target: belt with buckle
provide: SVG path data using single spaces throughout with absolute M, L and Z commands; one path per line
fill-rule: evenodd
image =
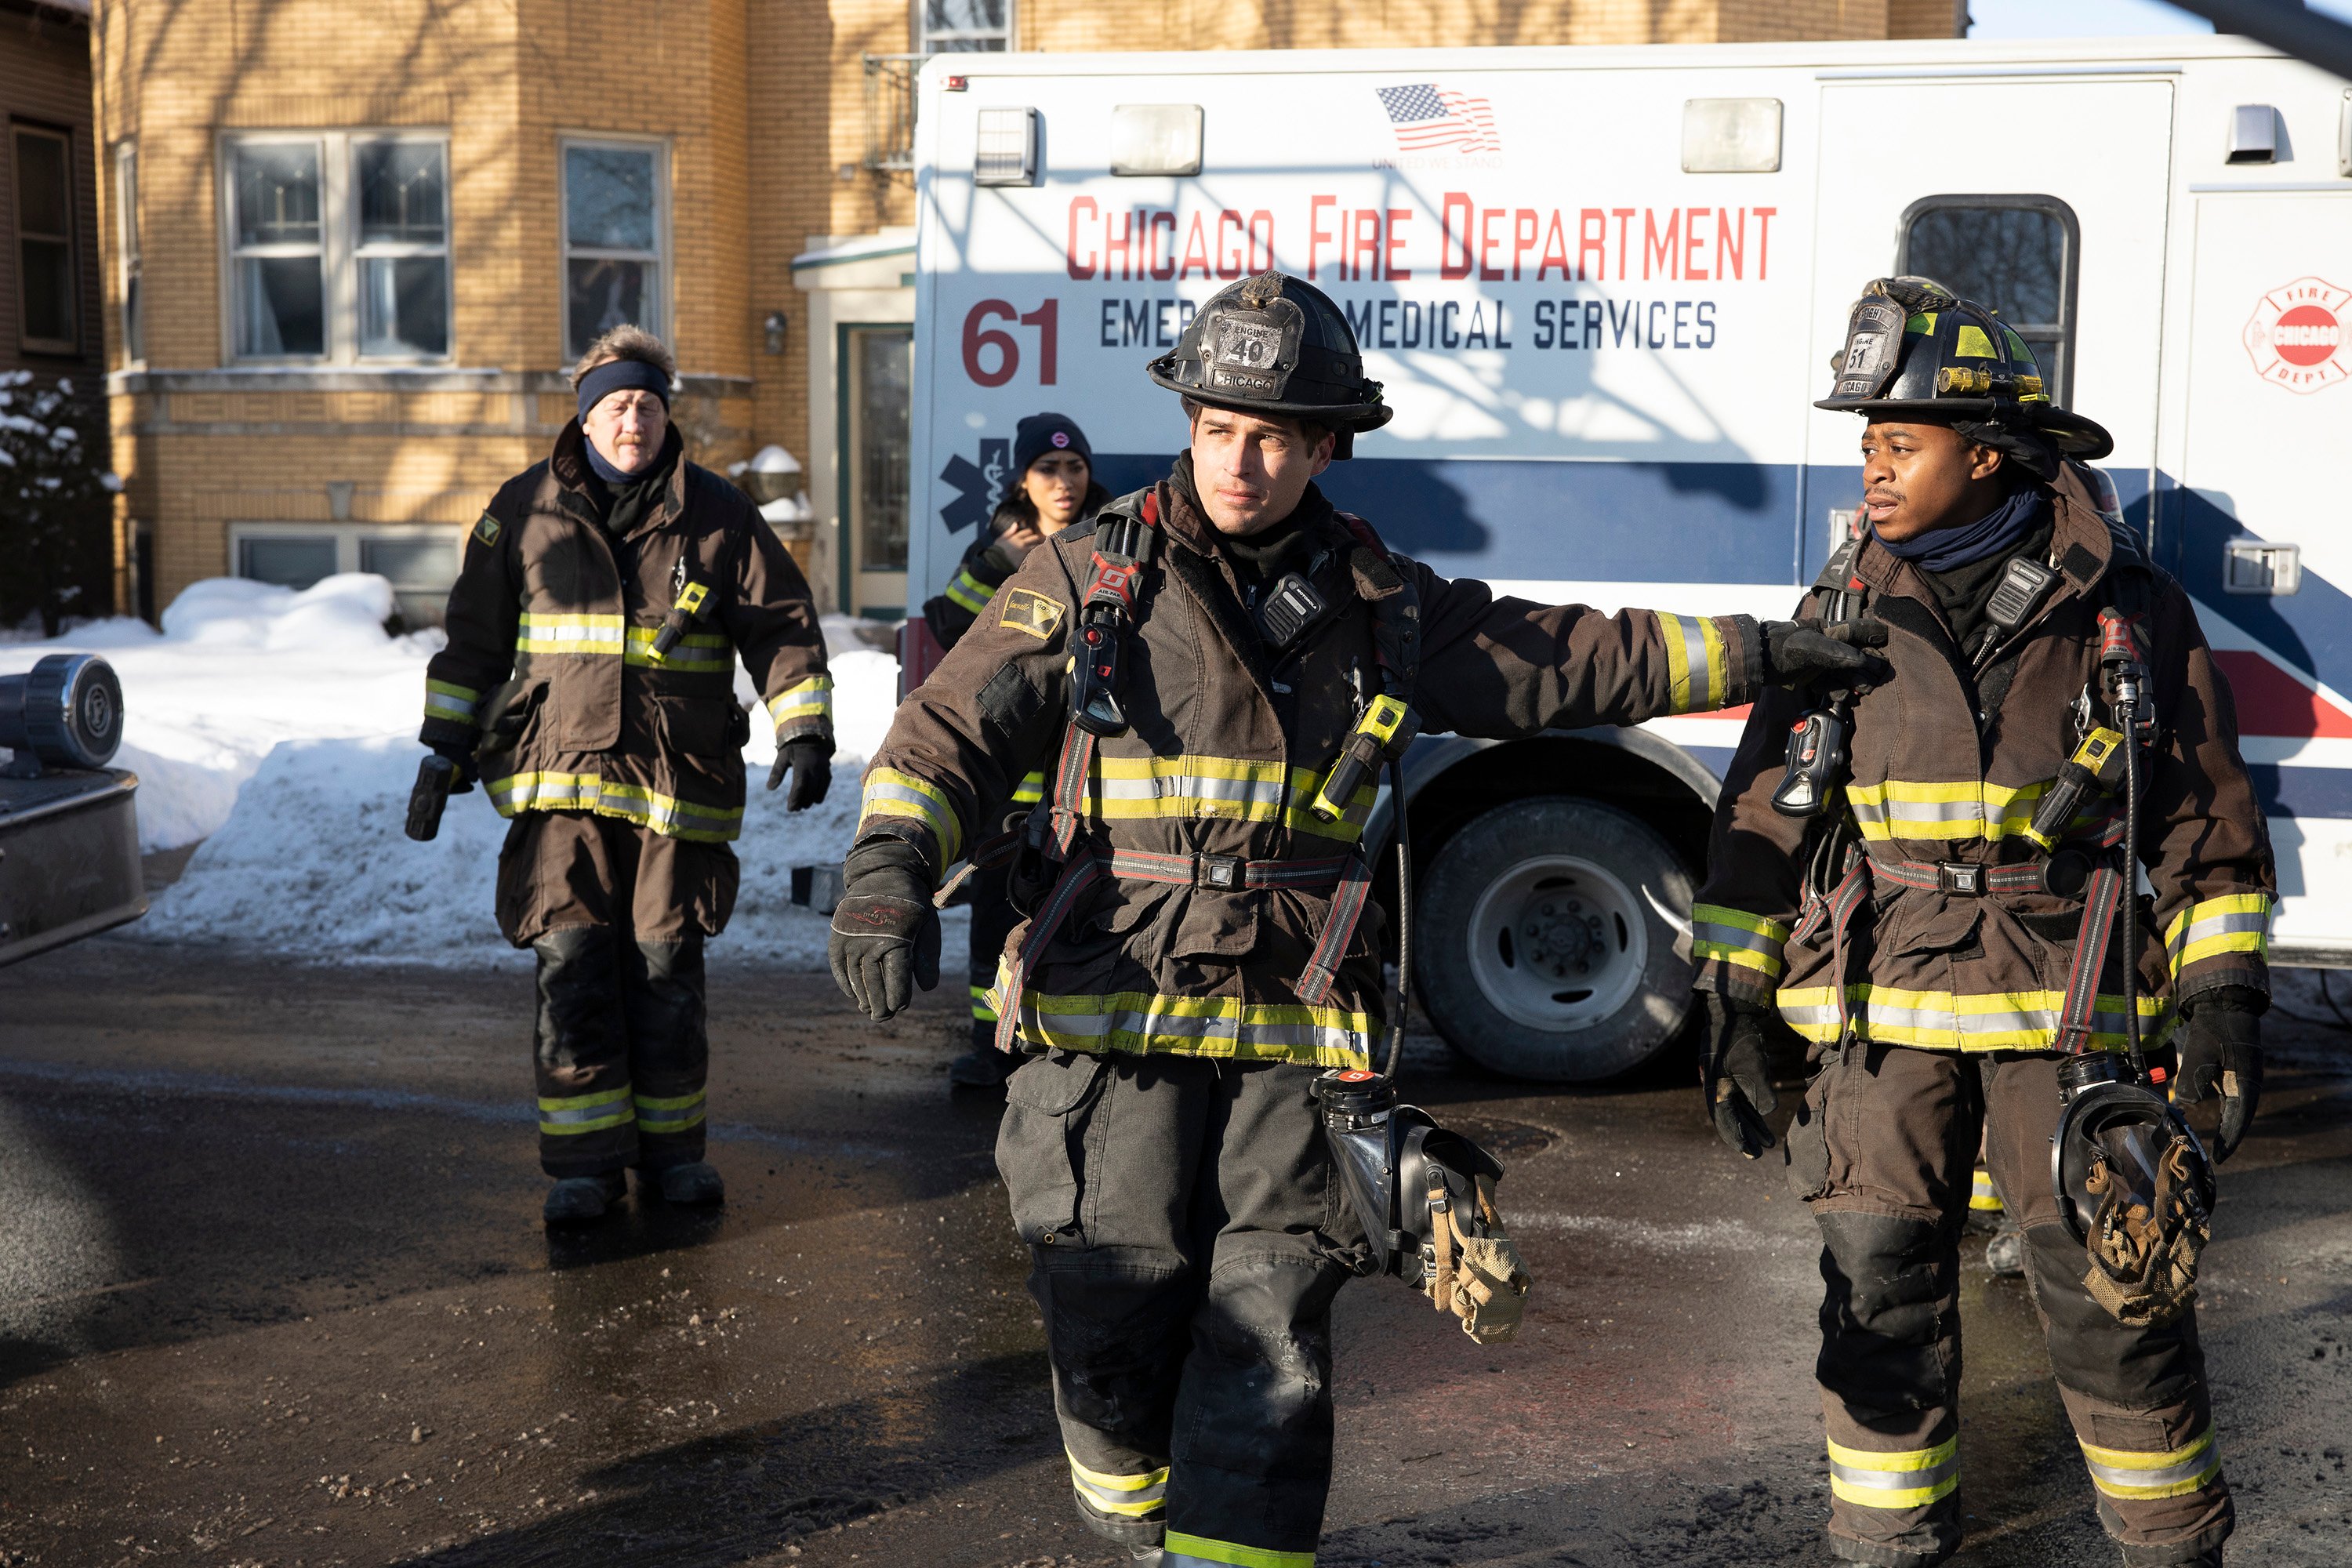
M 1123 879 L 1227 890 L 1272 888 L 1320 889 L 1337 885 L 1357 858 L 1352 856 L 1296 860 L 1253 860 L 1236 857 L 1198 854 L 1166 854 L 1115 848 L 1108 858 L 1110 873 Z

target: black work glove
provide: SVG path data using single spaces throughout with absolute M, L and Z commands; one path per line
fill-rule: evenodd
M 1832 685 L 1884 681 L 1892 672 L 1884 661 L 1864 650 L 1885 647 L 1887 633 L 1883 622 L 1867 618 L 1840 623 L 1825 629 L 1820 619 L 1773 621 L 1760 625 L 1765 642 L 1764 681 L 1776 686 L 1799 687 L 1827 679 Z
M 1705 997 L 1708 1016 L 1701 1047 L 1702 1080 L 1708 1110 L 1720 1138 L 1729 1148 L 1752 1161 L 1777 1142 L 1764 1120 L 1778 1105 L 1764 1035 L 1764 1015 L 1759 1007 L 1711 994 Z
M 437 740 L 425 742 L 428 750 L 451 763 L 456 770 L 456 777 L 450 787 L 450 794 L 458 795 L 471 792 L 480 776 L 476 763 L 474 748 L 471 744 L 449 740 Z
M 800 812 L 826 799 L 831 777 L 830 760 L 834 748 L 832 741 L 809 735 L 791 741 L 780 746 L 765 787 L 772 793 L 779 788 L 789 772 L 793 781 L 785 801 L 787 813 Z
M 2187 1002 L 2178 1048 L 2178 1100 L 2184 1104 L 2199 1103 L 2218 1090 L 2221 1102 L 2213 1153 L 2217 1163 L 2227 1160 L 2239 1145 L 2258 1108 L 2263 1079 L 2260 1018 L 2268 999 L 2251 987 L 2222 984 Z
M 914 986 L 929 991 L 939 984 L 941 926 L 932 900 L 932 876 L 920 850 L 905 840 L 881 837 L 854 849 L 844 864 L 844 895 L 833 916 L 827 958 L 837 986 L 877 1023 L 886 1021 L 910 1005 Z

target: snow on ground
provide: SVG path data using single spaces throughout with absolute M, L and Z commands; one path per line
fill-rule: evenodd
M 393 599 L 383 578 L 352 573 L 297 591 L 232 578 L 194 584 L 164 614 L 162 634 L 133 619 L 91 623 L 54 640 L 0 642 L 0 674 L 24 670 L 47 653 L 97 651 L 114 667 L 125 689 L 126 740 L 114 765 L 136 772 L 142 847 L 152 851 L 201 842 L 178 882 L 156 894 L 151 913 L 124 934 L 146 941 L 236 943 L 311 959 L 479 963 L 507 952 L 491 915 L 497 852 L 506 827 L 480 792 L 451 798 L 438 839 L 418 845 L 403 833 L 408 793 L 415 776 L 425 662 L 444 642 L 437 630 L 393 638 L 382 630 Z M 862 642 L 851 619 L 827 616 L 839 746 L 829 800 L 795 816 L 762 788 L 775 748 L 759 725 L 745 753 L 752 782 L 741 841 L 741 896 L 721 948 L 728 955 L 821 968 L 827 922 L 788 900 L 792 864 L 837 865 L 848 847 L 864 760 L 880 742 L 895 703 L 897 660 Z M 753 695 L 739 668 L 739 697 Z

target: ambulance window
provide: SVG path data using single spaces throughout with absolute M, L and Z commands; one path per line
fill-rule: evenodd
M 2053 196 L 2037 195 L 1934 195 L 1913 204 L 1903 216 L 1898 271 L 1939 280 L 1963 297 L 1987 303 L 2032 347 L 2052 395 L 2061 405 L 2070 403 L 2073 342 L 2080 229 L 2072 208 Z

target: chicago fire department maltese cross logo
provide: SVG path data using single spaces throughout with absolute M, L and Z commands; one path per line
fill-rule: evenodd
M 2344 353 L 2344 322 L 2352 292 L 2308 275 L 2263 295 L 2242 336 L 2259 374 L 2266 381 L 2297 394 L 2311 394 L 2352 378 L 2352 357 Z

